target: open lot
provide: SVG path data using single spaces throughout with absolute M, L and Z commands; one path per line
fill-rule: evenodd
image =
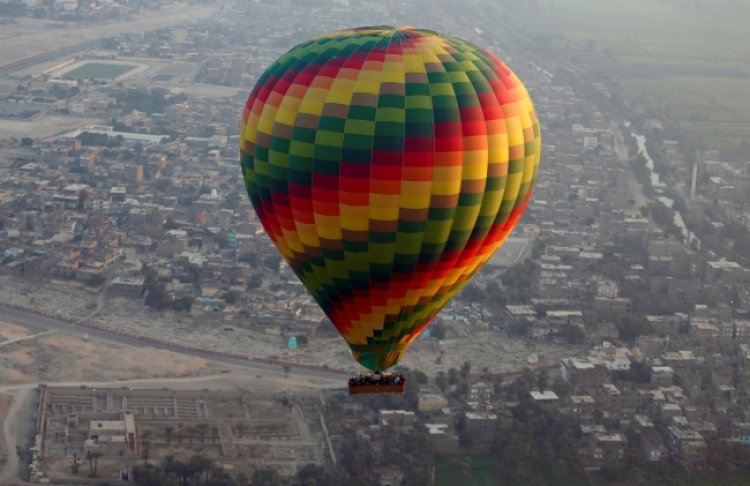
M 544 39 L 568 59 L 581 58 L 598 64 L 602 72 L 616 79 L 630 98 L 668 109 L 671 115 L 690 136 L 704 142 L 710 148 L 727 149 L 750 137 L 750 33 L 745 24 L 750 15 L 750 2 L 743 0 L 696 1 L 666 0 L 634 0 L 626 2 L 603 2 L 596 0 L 540 0 L 536 2 L 511 2 L 503 1 L 512 5 L 515 14 L 524 20 L 524 33 L 541 47 Z M 561 36 L 569 42 L 548 42 Z

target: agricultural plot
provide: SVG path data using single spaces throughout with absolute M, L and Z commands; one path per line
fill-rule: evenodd
M 629 98 L 668 109 L 670 115 L 690 137 L 699 140 L 709 148 L 724 150 L 735 148 L 743 141 L 750 141 L 750 33 L 745 24 L 750 15 L 750 2 L 745 0 L 695 1 L 671 0 L 630 0 L 626 2 L 603 2 L 599 0 L 540 0 L 533 2 L 512 2 L 504 0 L 524 23 L 523 32 L 541 46 L 541 39 L 553 40 L 554 52 L 564 57 L 583 59 L 617 81 Z

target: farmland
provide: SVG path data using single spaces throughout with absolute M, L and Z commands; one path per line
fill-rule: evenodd
M 750 17 L 750 2 L 746 0 L 631 0 L 627 2 L 603 2 L 596 0 L 541 0 L 522 2 L 503 1 L 505 9 L 513 14 L 515 24 L 523 24 L 522 32 L 533 46 L 546 50 L 543 54 L 570 61 L 583 60 L 588 65 L 593 65 L 598 72 L 615 80 L 627 98 L 648 107 L 663 109 L 691 137 L 711 148 L 723 150 L 737 147 L 743 140 L 750 141 L 750 32 L 746 29 L 745 20 Z

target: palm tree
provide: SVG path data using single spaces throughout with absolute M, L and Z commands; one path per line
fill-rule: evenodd
M 188 427 L 186 431 L 186 432 L 188 435 L 189 443 L 189 447 L 192 447 L 192 444 L 194 436 L 196 432 L 196 429 L 193 427 Z
M 201 473 L 205 473 L 206 477 L 206 482 L 208 482 L 208 476 L 210 471 L 210 467 L 213 461 L 200 454 L 196 454 L 191 457 L 189 464 L 197 476 L 200 476 Z
M 79 467 L 78 457 L 76 453 L 74 453 L 71 465 L 71 471 L 73 474 L 77 474 Z
M 183 425 L 182 423 L 178 423 L 178 427 L 177 434 L 178 444 L 181 444 L 182 438 L 182 433 Z
M 150 451 L 150 441 L 148 440 L 143 440 L 142 443 L 142 455 L 145 464 L 148 464 L 149 457 Z
M 173 431 L 174 430 L 172 426 L 165 426 L 164 429 L 166 437 L 167 444 L 170 444 Z
M 219 427 L 215 425 L 212 428 L 212 442 L 215 444 L 219 436 Z
M 94 466 L 93 475 L 95 476 L 97 475 L 98 459 L 100 457 L 104 454 L 101 452 L 95 451 L 97 452 L 92 452 L 91 455 L 94 461 Z
M 483 380 L 488 381 L 489 381 L 489 367 L 485 366 L 481 368 L 481 376 Z
M 176 460 L 174 456 L 170 454 L 164 457 L 162 464 L 162 468 L 165 473 L 169 475 L 172 474 L 176 474 L 177 468 L 179 461 Z
M 208 424 L 204 423 L 199 423 L 196 427 L 197 432 L 199 433 L 200 437 L 201 444 L 203 444 L 205 435 L 209 428 Z
M 465 361 L 462 366 L 460 372 L 461 379 L 465 382 L 467 382 L 470 376 L 471 368 L 471 363 L 467 361 Z
M 449 385 L 456 385 L 458 382 L 458 370 L 452 367 L 448 369 L 448 381 Z
M 547 387 L 549 383 L 548 376 L 546 370 L 542 369 L 544 370 L 540 370 L 536 377 L 537 385 L 539 389 L 540 392 L 544 392 Z

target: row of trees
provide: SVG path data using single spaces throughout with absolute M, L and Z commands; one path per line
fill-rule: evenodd
M 251 476 L 241 473 L 234 478 L 218 463 L 200 454 L 196 454 L 186 461 L 179 460 L 172 456 L 168 456 L 159 464 L 147 464 L 133 470 L 135 486 L 289 486 L 344 486 L 352 483 L 343 471 L 311 464 L 301 467 L 295 476 L 290 478 L 281 476 L 276 470 L 269 468 L 259 468 Z M 377 482 L 360 482 L 359 484 L 377 484 Z

